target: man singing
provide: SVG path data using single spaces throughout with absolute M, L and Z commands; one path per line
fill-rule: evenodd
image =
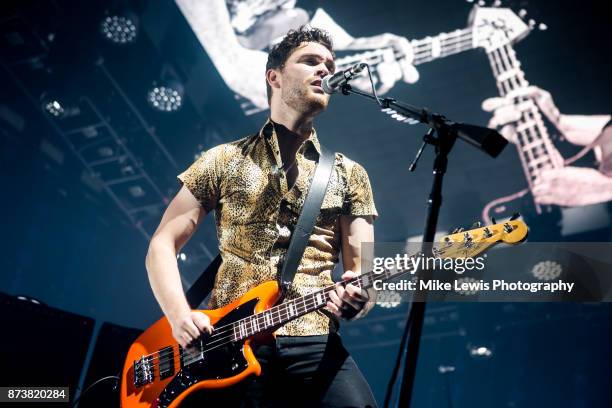
M 184 185 L 169 205 L 151 241 L 146 261 L 147 271 L 154 294 L 171 325 L 174 338 L 184 348 L 203 333 L 210 333 L 213 329 L 207 316 L 199 312 L 192 312 L 183 293 L 176 258 L 177 252 L 190 238 L 203 218 L 214 209 L 222 263 L 217 273 L 209 307 L 218 308 L 228 304 L 263 282 L 277 279 L 281 260 L 286 251 L 319 158 L 320 146 L 312 120 L 328 106 L 329 96 L 321 89 L 321 79 L 335 70 L 331 39 L 325 31 L 305 26 L 289 32 L 270 52 L 266 67 L 266 78 L 271 117 L 257 134 L 209 149 L 178 178 Z M 337 285 L 325 309 L 299 317 L 277 330 L 274 343 L 259 346 L 254 352 L 262 365 L 262 375 L 251 378 L 231 388 L 201 393 L 186 402 L 206 406 L 296 406 L 355 407 L 377 406 L 367 382 L 343 346 L 337 333 L 339 318 L 352 319 L 365 315 L 373 305 L 367 293 L 350 284 L 345 287 Z M 360 274 L 361 243 L 374 241 L 373 220 L 377 214 L 367 173 L 360 165 L 341 154 L 336 154 L 332 173 L 321 211 L 287 297 L 291 299 L 333 285 L 331 274 L 341 252 L 344 269 L 341 279 L 348 280 Z

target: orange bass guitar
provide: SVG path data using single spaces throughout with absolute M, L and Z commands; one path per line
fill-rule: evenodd
M 200 337 L 193 346 L 184 349 L 173 339 L 170 325 L 166 318 L 160 319 L 137 338 L 128 351 L 122 373 L 120 398 L 122 408 L 176 408 L 190 393 L 207 389 L 228 387 L 252 375 L 260 375 L 261 367 L 254 355 L 251 342 L 256 335 L 270 335 L 282 325 L 298 317 L 325 307 L 331 291 L 335 289 L 333 285 L 305 296 L 279 303 L 281 299 L 281 292 L 276 281 L 270 281 L 253 288 L 240 298 L 225 307 L 213 310 L 200 310 L 210 318 L 214 328 L 212 334 Z M 446 236 L 434 250 L 436 256 L 446 258 L 465 258 L 474 256 L 498 242 L 515 243 L 522 241 L 527 236 L 527 227 L 521 220 L 511 220 L 506 222 Z M 387 270 L 383 274 L 365 273 L 347 282 L 365 289 L 372 288 L 374 280 L 388 280 L 413 271 L 409 269 L 401 270 Z

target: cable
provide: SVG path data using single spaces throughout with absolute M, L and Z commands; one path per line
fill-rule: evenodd
M 365 65 L 367 69 L 369 78 L 370 80 L 372 91 L 373 94 L 379 106 L 383 108 L 385 107 L 381 100 L 380 99 L 375 88 L 372 76 L 371 70 L 369 64 L 366 63 Z
M 81 398 L 93 387 L 99 383 L 106 380 L 111 379 L 116 379 L 117 383 L 113 386 L 113 391 L 115 391 L 120 380 L 120 376 L 108 376 L 97 380 L 91 384 L 76 398 L 71 407 L 72 408 L 76 408 Z

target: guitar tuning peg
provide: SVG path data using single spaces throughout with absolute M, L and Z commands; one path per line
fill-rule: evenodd
M 484 0 L 479 0 L 478 3 L 479 6 L 484 7 L 486 4 Z
M 500 7 L 502 3 L 502 1 L 500 0 L 495 0 L 493 3 L 493 7 Z
M 496 219 L 493 217 L 491 217 L 491 223 L 492 225 L 497 224 Z
M 536 21 L 533 19 L 529 19 L 528 24 L 530 28 L 534 28 L 536 24 Z
M 461 227 L 458 227 L 454 229 L 451 233 L 452 234 L 454 234 L 462 232 L 465 229 Z
M 514 213 L 510 218 L 510 222 L 511 221 L 515 220 L 521 217 L 521 214 L 518 212 Z
M 548 27 L 545 23 L 541 23 L 538 25 L 538 29 L 541 31 L 544 31 L 548 29 Z
M 520 11 L 519 9 L 518 15 L 522 18 L 524 18 L 527 14 L 527 10 L 525 9 L 521 9 Z
M 473 223 L 470 229 L 473 229 L 480 228 L 482 224 L 481 223 L 480 221 L 477 221 Z

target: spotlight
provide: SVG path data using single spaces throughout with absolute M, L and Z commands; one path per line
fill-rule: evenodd
M 150 105 L 157 110 L 164 112 L 173 112 L 178 110 L 181 108 L 183 100 L 183 88 L 178 83 L 174 84 L 169 84 L 158 86 L 155 83 L 148 93 L 147 98 Z
M 489 358 L 491 357 L 493 353 L 491 349 L 490 349 L 485 346 L 476 346 L 474 347 L 470 347 L 469 350 L 470 356 L 474 358 L 483 358 L 481 359 Z
M 138 185 L 134 185 L 136 186 L 132 186 L 128 189 L 133 198 L 139 198 L 145 196 L 146 194 L 145 190 L 140 186 Z
M 549 281 L 553 280 L 557 278 L 561 275 L 563 269 L 560 263 L 553 261 L 548 260 L 546 261 L 541 261 L 534 265 L 531 271 L 532 275 L 539 280 L 545 281 Z
M 479 292 L 478 291 L 477 289 L 457 289 L 456 292 L 461 295 L 465 296 L 469 296 L 474 295 Z M 471 277 L 463 277 L 458 279 L 457 280 L 457 284 L 460 288 L 463 283 L 476 283 L 479 281 Z
M 400 305 L 401 300 L 401 296 L 399 293 L 392 291 L 378 291 L 377 297 L 376 304 L 384 308 L 394 308 Z
M 65 114 L 65 110 L 61 103 L 57 100 L 52 100 L 45 102 L 43 105 L 46 112 L 55 117 L 60 117 Z
M 100 25 L 100 29 L 103 36 L 108 40 L 116 44 L 125 44 L 133 42 L 137 34 L 137 30 L 135 20 L 129 17 L 116 15 L 111 16 L 106 16 L 102 21 Z

